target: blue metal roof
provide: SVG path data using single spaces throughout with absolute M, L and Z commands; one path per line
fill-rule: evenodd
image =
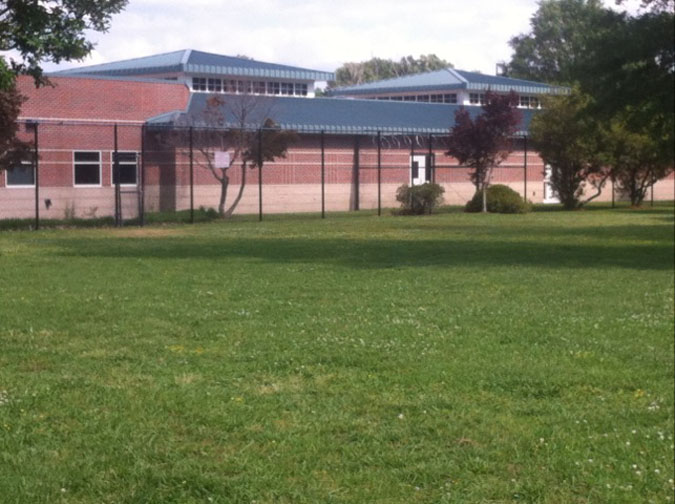
M 563 88 L 537 82 L 498 76 L 493 76 L 448 68 L 441 70 L 366 83 L 358 85 L 337 88 L 330 90 L 330 94 L 338 96 L 351 96 L 420 91 L 442 91 L 458 89 L 505 91 L 513 90 L 518 92 L 535 94 L 548 93 L 558 93 L 563 92 Z
M 301 132 L 317 133 L 323 130 L 327 133 L 372 134 L 378 131 L 384 133 L 446 133 L 454 124 L 455 113 L 461 106 L 457 105 L 350 99 L 276 97 L 228 95 L 212 95 L 204 93 L 194 93 L 191 98 L 186 111 L 164 114 L 148 120 L 148 125 L 211 127 L 240 127 L 233 112 L 243 105 L 247 108 L 247 128 L 257 128 L 267 118 L 273 119 L 280 127 Z M 212 96 L 217 96 L 226 103 L 221 108 L 225 123 L 216 125 L 205 120 L 204 112 L 207 107 L 207 100 Z M 523 110 L 523 119 L 520 130 L 526 132 L 534 111 Z M 465 107 L 473 117 L 483 112 L 481 107 Z
M 179 51 L 108 63 L 75 68 L 52 73 L 55 75 L 83 75 L 87 74 L 115 76 L 132 75 L 142 75 L 171 72 L 181 72 L 193 74 L 247 76 L 248 77 L 279 78 L 322 81 L 334 79 L 334 73 L 318 71 L 299 67 L 269 63 L 243 58 L 227 56 L 187 49 Z

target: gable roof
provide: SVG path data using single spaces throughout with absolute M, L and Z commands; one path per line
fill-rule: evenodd
M 76 75 L 135 76 L 163 73 L 180 72 L 193 74 L 232 75 L 251 77 L 276 78 L 281 78 L 305 80 L 334 80 L 334 73 L 320 71 L 298 67 L 263 62 L 239 57 L 226 56 L 200 51 L 187 49 L 177 51 L 102 64 L 81 67 L 50 73 L 55 76 Z
M 290 97 L 247 96 L 235 95 L 212 95 L 205 93 L 192 94 L 186 111 L 177 111 L 148 119 L 147 124 L 153 126 L 183 126 L 229 128 L 239 126 L 232 112 L 247 101 L 249 122 L 245 126 L 256 129 L 267 117 L 271 118 L 282 128 L 308 133 L 318 133 L 322 131 L 335 134 L 373 134 L 379 131 L 385 134 L 398 133 L 446 133 L 454 124 L 455 112 L 462 107 L 457 105 L 369 100 L 324 98 L 307 99 Z M 217 125 L 209 124 L 204 115 L 210 96 L 217 96 L 225 103 L 219 107 L 225 122 Z M 524 134 L 535 111 L 524 110 L 519 134 Z M 482 112 L 482 107 L 466 107 L 473 118 Z
M 462 89 L 473 90 L 514 91 L 522 93 L 539 94 L 547 93 L 556 94 L 565 92 L 565 88 L 538 82 L 499 76 L 486 75 L 475 72 L 469 72 L 448 67 L 444 69 L 383 80 L 370 82 L 358 85 L 341 87 L 330 90 L 330 95 L 342 96 L 371 95 L 381 93 L 393 93 L 437 90 L 438 91 Z

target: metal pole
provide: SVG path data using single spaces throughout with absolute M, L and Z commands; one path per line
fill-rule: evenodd
M 121 211 L 120 176 L 119 170 L 118 147 L 118 127 L 116 123 L 114 125 L 114 142 L 113 165 L 113 177 L 115 181 L 115 223 L 119 228 L 121 225 Z
M 189 164 L 190 186 L 190 222 L 194 224 L 194 182 L 193 159 L 193 128 L 194 127 L 190 126 L 189 131 Z
M 38 133 L 38 124 L 36 121 L 33 126 L 34 126 L 34 160 L 35 194 L 35 230 L 39 230 L 39 220 L 40 222 L 39 213 L 39 156 Z
M 321 218 L 324 219 L 325 217 L 325 131 L 321 130 L 320 138 L 321 152 Z
M 262 188 L 263 190 L 262 181 L 262 166 L 263 162 L 262 147 L 262 131 L 261 127 L 258 131 L 258 181 L 259 203 L 259 221 L 263 221 L 263 195 Z
M 525 134 L 524 139 L 524 198 L 523 198 L 526 203 L 527 201 L 527 176 L 528 148 L 527 137 Z
M 355 193 L 354 210 L 359 212 L 360 208 L 360 144 L 360 139 L 358 135 L 355 135 L 354 160 Z
M 144 206 L 144 200 L 145 178 L 145 144 L 146 126 L 144 123 L 141 128 L 141 159 L 139 187 L 140 192 L 139 197 L 139 224 L 141 227 L 145 225 Z
M 428 162 L 430 173 L 430 181 L 435 184 L 435 166 L 432 166 L 433 153 L 432 142 L 433 142 L 431 133 L 430 135 L 429 133 L 428 142 Z
M 377 133 L 377 176 L 378 198 L 378 216 L 381 216 L 381 156 L 381 133 L 379 130 Z

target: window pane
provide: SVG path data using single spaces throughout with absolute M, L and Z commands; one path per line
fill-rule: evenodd
M 93 162 L 98 163 L 100 160 L 100 152 L 74 152 L 74 158 L 75 162 Z
M 137 183 L 136 178 L 136 174 L 137 172 L 135 164 L 120 164 L 119 167 L 120 180 L 120 184 L 134 185 Z M 113 168 L 113 185 L 117 184 L 117 176 L 116 178 L 114 169 Z
M 89 164 L 90 165 L 84 164 L 77 165 L 76 163 L 75 168 L 75 185 L 100 185 L 100 169 L 99 165 Z
M 121 163 L 136 163 L 136 153 L 132 152 L 118 152 L 117 155 L 117 160 Z M 113 160 L 114 158 L 114 152 L 113 154 Z
M 34 171 L 33 166 L 28 162 L 22 162 L 22 163 L 7 170 L 6 182 L 8 186 L 32 186 L 35 184 Z

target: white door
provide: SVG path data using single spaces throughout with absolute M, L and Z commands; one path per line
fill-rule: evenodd
M 560 201 L 552 186 L 550 181 L 552 173 L 552 169 L 550 165 L 546 165 L 545 168 L 544 191 L 543 198 L 543 203 L 548 204 L 559 203 Z
M 424 184 L 427 180 L 427 168 L 426 163 L 427 155 L 411 155 L 411 185 L 419 185 Z

